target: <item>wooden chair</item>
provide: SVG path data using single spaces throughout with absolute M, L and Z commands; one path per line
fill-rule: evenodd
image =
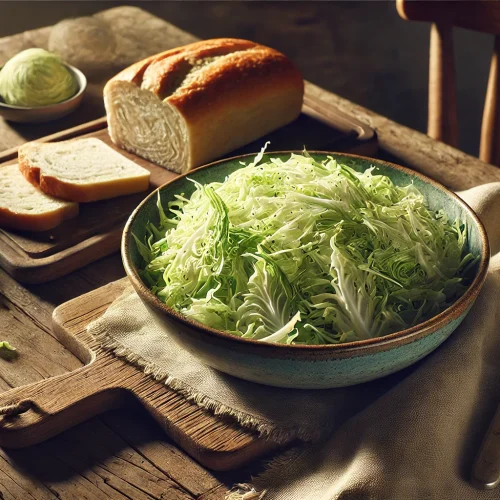
M 455 75 L 452 31 L 454 26 L 496 35 L 495 39 L 483 115 L 480 146 L 480 160 L 500 166 L 500 6 L 500 2 L 479 0 L 467 1 L 437 1 L 397 0 L 397 9 L 400 16 L 405 20 L 431 22 L 429 77 L 428 136 L 454 146 L 458 146 L 458 128 Z

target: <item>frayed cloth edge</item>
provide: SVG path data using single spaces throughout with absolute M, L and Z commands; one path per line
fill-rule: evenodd
M 279 428 L 268 422 L 264 422 L 253 416 L 230 407 L 205 395 L 199 393 L 187 384 L 172 376 L 165 370 L 146 360 L 141 356 L 135 353 L 129 348 L 124 346 L 108 334 L 104 325 L 98 319 L 87 327 L 88 332 L 92 335 L 103 349 L 111 352 L 116 356 L 139 368 L 147 375 L 155 380 L 163 383 L 168 387 L 181 395 L 191 402 L 215 415 L 227 416 L 239 423 L 245 429 L 256 432 L 259 436 L 273 441 L 279 445 L 287 444 L 296 439 L 306 442 L 312 442 L 317 441 L 323 436 L 325 432 L 311 432 L 305 429 L 295 428 Z
M 303 448 L 296 447 L 282 453 L 265 464 L 265 468 L 258 476 L 252 477 L 250 483 L 243 483 L 235 484 L 225 497 L 225 500 L 264 500 L 267 498 L 269 483 L 270 482 L 268 476 L 273 474 L 276 470 L 280 470 L 284 466 L 297 459 L 304 452 Z

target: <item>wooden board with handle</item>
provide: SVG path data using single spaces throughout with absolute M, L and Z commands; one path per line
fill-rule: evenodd
M 129 215 L 147 193 L 140 193 L 113 199 L 80 205 L 80 214 L 74 219 L 65 222 L 52 230 L 38 233 L 0 230 L 0 265 L 17 280 L 24 283 L 42 283 L 67 274 L 87 264 L 118 250 L 123 227 Z M 311 96 L 306 95 L 302 114 L 296 121 L 232 153 L 228 156 L 259 151 L 266 141 L 271 141 L 270 150 L 302 149 L 305 145 L 309 150 L 318 149 L 333 151 L 354 151 L 360 154 L 373 155 L 377 148 L 375 135 L 371 129 Z M 96 137 L 150 171 L 150 191 L 175 178 L 175 174 L 152 163 L 115 147 L 109 138 L 106 119 L 101 119 L 40 139 L 46 143 L 84 137 Z M 0 167 L 17 162 L 17 148 L 0 154 Z
M 8 414 L 0 417 L 0 447 L 20 448 L 43 441 L 106 410 L 140 404 L 150 413 L 176 443 L 205 467 L 215 470 L 227 470 L 237 468 L 250 462 L 256 458 L 278 448 L 277 444 L 242 428 L 236 423 L 210 413 L 189 402 L 182 396 L 146 375 L 140 370 L 99 347 L 93 338 L 85 329 L 88 324 L 102 315 L 128 284 L 128 278 L 123 278 L 70 301 L 55 309 L 53 315 L 53 329 L 61 343 L 86 364 L 82 367 L 71 372 L 8 391 L 0 395 L 0 415 L 4 410 Z M 16 414 L 19 403 L 24 412 L 16 415 L 8 415 L 10 407 Z

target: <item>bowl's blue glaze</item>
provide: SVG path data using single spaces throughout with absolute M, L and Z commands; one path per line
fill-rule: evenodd
M 358 384 L 396 372 L 416 362 L 434 350 L 455 330 L 465 317 L 483 285 L 489 260 L 489 246 L 484 228 L 475 214 L 462 200 L 439 184 L 410 170 L 379 160 L 337 153 L 313 153 L 320 161 L 327 154 L 347 162 L 360 171 L 375 165 L 378 172 L 387 175 L 398 185 L 406 185 L 411 182 L 424 194 L 430 209 L 443 209 L 452 220 L 458 218 L 467 222 L 470 251 L 481 256 L 473 281 L 464 295 L 446 311 L 415 327 L 380 338 L 337 345 L 311 346 L 290 346 L 257 342 L 232 336 L 187 319 L 160 302 L 142 282 L 137 272 L 142 260 L 132 239 L 132 232 L 142 240 L 147 221 L 158 222 L 157 195 L 156 191 L 143 201 L 131 216 L 124 231 L 122 243 L 122 257 L 126 271 L 134 287 L 162 329 L 195 356 L 210 366 L 240 378 L 270 385 L 295 388 L 328 388 Z M 221 181 L 230 173 L 253 160 L 255 154 L 219 162 L 190 172 L 187 176 L 202 183 Z M 158 189 L 164 206 L 178 194 L 190 195 L 195 186 L 183 176 Z M 273 156 L 289 157 L 289 153 L 268 153 Z

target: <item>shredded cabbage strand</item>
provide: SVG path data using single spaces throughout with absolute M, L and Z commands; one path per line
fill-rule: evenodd
M 286 162 L 276 157 L 265 161 L 262 152 L 253 163 L 234 172 L 222 183 L 198 184 L 190 199 L 178 195 L 165 212 L 159 201 L 160 227 L 149 223 L 147 241 L 136 241 L 145 264 L 141 274 L 153 291 L 164 303 L 196 321 L 241 337 L 270 342 L 302 344 L 331 344 L 375 338 L 415 325 L 443 311 L 465 291 L 467 283 L 465 276 L 478 259 L 466 251 L 466 227 L 461 221 L 449 221 L 443 211 L 433 212 L 427 208 L 422 194 L 411 184 L 404 187 L 397 186 L 386 176 L 377 174 L 374 167 L 359 174 L 347 161 L 339 162 L 332 158 L 319 162 L 306 154 L 292 154 Z

